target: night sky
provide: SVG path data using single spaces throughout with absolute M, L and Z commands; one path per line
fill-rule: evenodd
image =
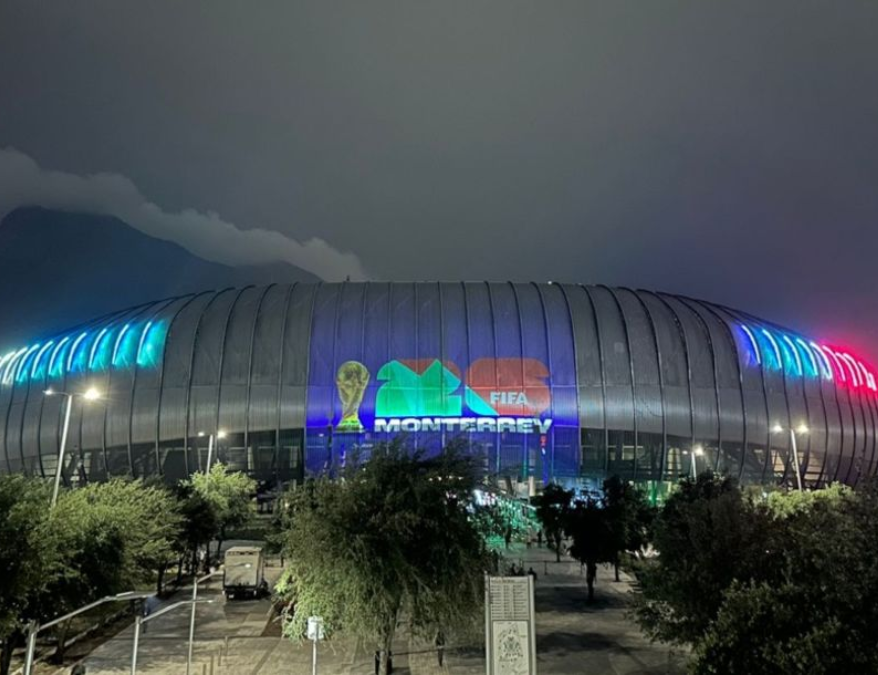
M 169 2 L 1 0 L 0 5 L 0 150 L 0 215 L 23 202 L 108 211 L 129 221 L 148 211 L 149 224 L 131 223 L 222 263 L 250 263 L 281 257 L 330 278 L 551 280 L 622 285 L 677 292 L 725 303 L 856 350 L 878 363 L 878 316 L 875 311 L 878 238 L 878 3 L 873 0 L 678 2 L 525 2 L 480 0 L 421 2 Z

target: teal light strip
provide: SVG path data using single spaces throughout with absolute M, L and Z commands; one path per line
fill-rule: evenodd
M 40 370 L 42 359 L 46 352 L 54 345 L 54 341 L 48 341 L 39 352 L 33 363 L 31 370 L 31 379 L 35 379 L 39 373 L 41 378 L 44 372 Z
M 96 354 L 100 346 L 102 341 L 108 330 L 106 327 L 101 329 L 92 346 L 87 366 L 89 370 L 93 367 L 95 359 Z
M 77 337 L 72 346 L 68 356 L 67 365 L 67 373 L 72 372 L 74 363 L 77 353 L 77 349 L 82 341 L 86 338 L 88 334 L 87 332 L 83 332 Z
M 130 327 L 130 324 L 125 324 L 119 334 L 116 340 L 113 350 L 111 361 L 111 365 L 117 365 L 117 359 L 119 352 L 120 345 Z
M 55 368 L 58 355 L 69 341 L 71 337 L 66 336 L 57 344 L 51 355 L 49 363 L 48 372 L 50 377 L 61 375 L 61 369 L 57 370 Z M 63 364 L 63 357 L 61 361 Z

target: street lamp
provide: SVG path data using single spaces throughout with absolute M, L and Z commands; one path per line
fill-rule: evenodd
M 703 446 L 699 445 L 695 445 L 692 449 L 691 456 L 691 472 L 693 480 L 697 478 L 697 474 L 696 457 L 700 457 L 704 455 L 704 451 Z
M 796 476 L 797 488 L 799 491 L 803 491 L 803 486 L 798 455 L 796 436 L 798 434 L 803 435 L 808 434 L 810 430 L 805 423 L 800 423 L 795 429 L 791 428 L 789 429 L 791 445 Z M 772 433 L 783 433 L 785 428 L 777 422 L 772 428 Z
M 208 453 L 205 473 L 209 473 L 212 461 L 213 450 L 215 443 L 215 438 L 219 440 L 226 438 L 227 434 L 225 430 L 218 430 L 215 435 L 213 434 L 209 434 L 208 449 Z M 198 437 L 202 438 L 207 434 L 203 431 L 198 431 Z
M 219 573 L 215 571 L 206 575 L 199 579 L 197 575 L 193 575 L 193 590 L 191 602 L 188 651 L 187 660 L 186 675 L 190 675 L 192 662 L 195 629 L 196 609 L 196 605 L 199 601 L 198 594 L 199 583 L 209 580 L 212 577 Z
M 99 391 L 92 387 L 83 392 L 76 392 L 72 393 L 63 391 L 56 391 L 51 388 L 44 391 L 45 396 L 53 396 L 57 395 L 66 397 L 66 402 L 62 434 L 54 482 L 54 486 L 51 504 L 51 508 L 55 508 L 59 492 L 62 470 L 68 435 L 69 425 L 74 397 L 78 396 L 89 402 L 95 401 L 101 399 L 102 397 Z

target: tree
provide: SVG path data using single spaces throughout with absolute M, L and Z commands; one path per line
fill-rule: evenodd
M 612 561 L 616 555 L 612 530 L 608 514 L 599 501 L 593 498 L 587 498 L 577 502 L 566 517 L 565 528 L 566 534 L 574 540 L 569 550 L 572 556 L 586 566 L 586 575 L 589 602 L 594 601 L 594 588 L 598 564 Z
M 145 487 L 140 480 L 115 479 L 104 483 L 93 483 L 79 489 L 64 492 L 39 533 L 51 548 L 61 553 L 45 572 L 49 580 L 36 612 L 40 617 L 51 618 L 71 611 L 100 597 L 131 590 L 140 586 L 156 583 L 172 560 L 180 523 L 175 502 L 162 487 Z M 57 659 L 61 658 L 65 647 L 67 624 L 59 627 Z
M 256 481 L 240 472 L 229 472 L 223 464 L 215 463 L 207 473 L 195 473 L 189 482 L 194 490 L 214 508 L 217 527 L 215 534 L 217 538 L 217 558 L 220 554 L 222 545 L 230 528 L 241 527 L 247 523 L 253 512 L 253 499 L 256 489 Z M 208 549 L 206 564 L 209 564 L 210 557 Z
M 368 460 L 358 466 L 350 461 L 339 481 L 322 478 L 309 482 L 291 496 L 284 547 L 289 564 L 277 588 L 288 603 L 283 628 L 290 639 L 301 639 L 309 615 L 322 615 L 329 634 L 340 629 L 374 644 L 380 653 L 380 671 L 386 675 L 397 622 L 406 619 L 414 632 L 431 639 L 477 620 L 483 597 L 483 575 L 490 563 L 482 537 L 466 511 L 477 483 L 473 462 L 452 448 L 431 459 L 396 442 L 375 448 Z
M 544 489 L 542 494 L 532 498 L 531 502 L 536 508 L 537 515 L 547 536 L 547 541 L 554 545 L 557 563 L 561 561 L 561 547 L 566 521 L 569 514 L 574 492 L 573 490 L 566 490 L 554 483 L 549 483 Z
M 0 675 L 8 675 L 13 649 L 23 643 L 23 626 L 35 597 L 40 594 L 47 581 L 43 569 L 53 553 L 36 534 L 46 516 L 50 493 L 46 485 L 34 479 L 18 475 L 0 475 L 0 571 L 0 667 Z
M 635 602 L 635 615 L 643 628 L 655 638 L 678 643 L 695 643 L 703 634 L 705 629 L 716 617 L 722 603 L 723 593 L 735 581 L 775 578 L 778 565 L 776 553 L 771 550 L 771 520 L 765 511 L 743 498 L 737 483 L 729 478 L 703 473 L 696 480 L 684 479 L 670 495 L 656 521 L 654 533 L 654 544 L 659 553 L 657 560 L 646 565 L 637 573 L 641 591 Z
M 623 482 L 618 476 L 613 476 L 603 482 L 603 493 L 600 500 L 606 517 L 609 530 L 609 545 L 616 581 L 620 581 L 620 554 L 626 551 L 638 550 L 648 542 L 650 528 L 654 515 L 643 489 L 632 483 Z
M 183 562 L 188 556 L 190 572 L 196 575 L 198 566 L 198 552 L 203 545 L 206 549 L 210 542 L 219 531 L 219 526 L 216 509 L 212 503 L 186 481 L 181 481 L 176 488 L 175 494 L 178 504 L 178 510 L 182 519 L 181 529 L 175 547 L 179 557 L 178 583 L 182 576 Z
M 49 510 L 49 489 L 40 481 L 19 476 L 0 477 L 0 591 L 0 632 L 4 648 L 0 663 L 0 674 L 9 667 L 12 648 L 21 643 L 22 628 L 28 619 L 46 621 L 73 610 L 102 596 L 130 590 L 139 585 L 161 580 L 164 569 L 171 560 L 179 526 L 175 502 L 163 487 L 146 487 L 139 481 L 115 480 L 61 493 L 56 508 Z M 58 633 L 58 656 L 63 655 L 67 626 L 60 626 Z
M 878 601 L 878 487 L 865 485 L 854 491 L 839 486 L 816 492 L 741 493 L 734 481 L 703 474 L 695 481 L 683 481 L 669 499 L 657 521 L 655 544 L 660 556 L 639 573 L 641 594 L 635 609 L 640 624 L 655 637 L 693 645 L 693 659 L 689 669 L 694 673 L 815 674 L 878 672 Z
M 756 579 L 747 582 L 735 580 L 726 591 L 717 616 L 696 644 L 692 669 L 695 674 L 744 672 L 756 675 L 806 673 L 878 673 L 878 610 L 874 601 L 878 598 L 878 534 L 874 525 L 878 520 L 878 491 L 873 487 L 854 492 L 840 487 L 812 493 L 778 493 L 759 506 L 777 525 L 773 547 L 780 562 L 776 580 Z

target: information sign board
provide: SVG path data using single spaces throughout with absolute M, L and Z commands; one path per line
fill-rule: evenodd
M 537 675 L 536 662 L 536 644 L 533 593 L 533 578 L 529 575 L 518 577 L 486 577 L 486 651 L 487 675 Z

